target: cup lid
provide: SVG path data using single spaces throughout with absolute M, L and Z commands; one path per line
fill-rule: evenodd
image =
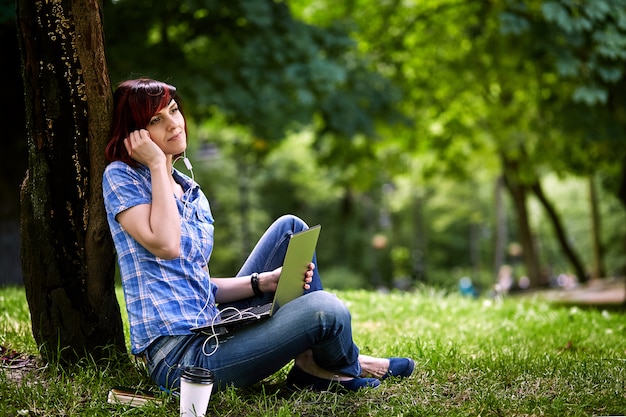
M 208 384 L 213 382 L 213 373 L 211 370 L 199 367 L 191 366 L 185 368 L 183 372 L 181 377 L 191 382 L 204 384 Z

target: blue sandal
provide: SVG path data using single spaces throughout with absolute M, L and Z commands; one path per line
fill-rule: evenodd
M 286 383 L 287 387 L 292 390 L 304 389 L 308 389 L 319 392 L 324 391 L 357 391 L 363 388 L 375 388 L 380 385 L 380 381 L 375 378 L 361 378 L 357 377 L 350 380 L 342 381 L 329 380 L 317 377 L 306 372 L 294 365 L 288 373 Z
M 385 375 L 382 376 L 381 381 L 391 377 L 400 378 L 404 378 L 409 376 L 414 372 L 415 364 L 413 360 L 409 358 L 395 358 L 391 357 L 393 358 L 388 358 L 390 363 L 388 370 Z

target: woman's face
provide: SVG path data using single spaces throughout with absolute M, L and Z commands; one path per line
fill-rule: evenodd
M 186 140 L 185 121 L 184 117 L 180 111 L 178 105 L 175 100 L 171 100 L 170 103 L 154 115 L 151 118 L 146 129 L 149 133 L 151 138 L 162 150 L 167 155 L 177 155 L 184 152 L 187 144 Z

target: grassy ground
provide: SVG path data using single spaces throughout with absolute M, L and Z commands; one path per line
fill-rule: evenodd
M 598 416 L 626 414 L 626 325 L 624 313 L 615 310 L 558 306 L 536 298 L 494 300 L 464 298 L 427 289 L 415 292 L 383 294 L 361 291 L 344 291 L 337 293 L 349 306 L 353 314 L 355 339 L 364 353 L 379 356 L 412 356 L 416 361 L 416 371 L 411 378 L 400 381 L 387 381 L 378 389 L 346 394 L 300 392 L 292 394 L 284 389 L 285 370 L 263 383 L 248 389 L 231 390 L 213 395 L 209 407 L 209 416 L 558 416 Z M 150 382 L 141 366 L 112 360 L 105 366 L 96 366 L 88 361 L 67 370 L 52 366 L 20 373 L 17 378 L 14 370 L 0 369 L 0 415 L 51 416 L 77 415 L 84 416 L 177 416 L 178 403 L 167 397 L 164 405 L 149 405 L 139 408 L 107 404 L 107 391 L 112 385 L 149 386 Z M 0 345 L 35 356 L 37 350 L 30 334 L 28 312 L 23 292 L 19 289 L 1 289 L 0 294 Z

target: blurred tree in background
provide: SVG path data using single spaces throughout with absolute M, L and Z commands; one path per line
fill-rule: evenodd
M 489 210 L 484 217 L 477 204 L 466 201 L 461 205 L 469 212 L 456 214 L 469 229 L 463 237 L 466 256 L 457 259 L 478 271 L 480 230 L 489 230 L 496 239 L 487 252 L 496 258 L 492 278 L 502 263 L 523 260 L 531 285 L 544 285 L 557 271 L 551 271 L 541 242 L 533 228 L 540 219 L 531 217 L 530 198 L 541 203 L 546 214 L 541 217 L 552 224 L 561 255 L 567 261 L 566 270 L 584 280 L 593 267 L 601 272 L 603 253 L 596 249 L 596 259 L 581 259 L 581 240 L 595 241 L 597 249 L 604 247 L 600 230 L 574 236 L 550 195 L 542 186 L 542 178 L 551 173 L 564 177 L 579 176 L 594 185 L 593 177 L 601 177 L 605 188 L 623 201 L 624 177 L 624 61 L 626 50 L 625 10 L 623 1 L 593 1 L 475 2 L 442 1 L 422 2 L 383 2 L 351 1 L 338 5 L 327 2 L 291 2 L 293 9 L 306 20 L 325 25 L 340 21 L 350 28 L 361 49 L 403 93 L 401 108 L 416 123 L 412 129 L 395 128 L 385 137 L 386 157 L 404 151 L 419 161 L 421 176 L 413 171 L 417 200 L 426 205 L 441 185 L 440 175 L 474 189 L 489 182 L 489 176 L 498 184 L 504 184 L 509 192 L 513 223 L 507 228 L 506 217 Z M 432 258 L 433 240 L 423 236 L 415 241 L 428 250 L 426 259 Z M 506 257 L 508 243 L 520 241 L 522 250 Z M 623 255 L 623 237 L 610 244 Z M 624 265 L 623 259 L 610 267 L 620 274 Z M 439 264 L 454 265 L 453 257 Z M 600 212 L 595 201 L 592 212 Z
M 287 3 L 268 1 L 195 2 L 163 1 L 156 5 L 148 1 L 120 1 L 105 3 L 105 26 L 109 67 L 113 81 L 143 75 L 168 80 L 179 88 L 187 106 L 186 111 L 200 123 L 211 119 L 220 121 L 217 136 L 203 142 L 199 147 L 212 147 L 235 165 L 232 178 L 220 178 L 213 173 L 210 180 L 200 182 L 209 192 L 223 183 L 229 184 L 224 192 L 230 195 L 235 192 L 235 201 L 217 196 L 212 198 L 218 222 L 217 239 L 224 237 L 214 256 L 214 267 L 232 275 L 240 265 L 247 251 L 272 218 L 287 212 L 296 212 L 311 221 L 324 223 L 329 258 L 338 251 L 352 255 L 351 266 L 358 265 L 362 254 L 362 239 L 353 236 L 371 233 L 367 218 L 359 219 L 350 189 L 355 181 L 363 191 L 379 183 L 379 173 L 369 168 L 377 163 L 372 147 L 377 123 L 391 124 L 404 119 L 396 107 L 399 92 L 391 82 L 369 67 L 342 25 L 320 28 L 293 18 Z M 304 129 L 314 132 L 315 144 L 297 163 L 289 161 L 286 166 L 264 167 L 264 159 L 288 133 Z M 311 182 L 317 173 L 309 170 L 319 162 L 330 168 L 339 182 L 335 191 L 344 202 L 341 206 L 321 199 L 316 187 L 293 181 L 299 178 Z M 264 222 L 254 221 L 254 208 L 266 214 Z M 305 216 L 302 210 L 321 204 L 325 207 Z M 331 226 L 338 215 L 341 226 L 333 235 Z M 221 255 L 230 260 L 228 267 L 219 265 Z M 237 129 L 237 133 L 225 134 L 224 126 Z M 296 191 L 298 187 L 310 189 L 308 196 Z M 309 171 L 309 175 L 297 175 L 299 169 Z M 235 243 L 238 250 L 223 250 Z M 253 208 L 254 195 L 262 195 Z M 134 29 L 125 32 L 122 27 Z
M 411 2 L 354 0 L 338 3 L 326 0 L 302 1 L 235 0 L 230 2 L 190 0 L 182 1 L 106 0 L 103 4 L 107 64 L 113 85 L 129 77 L 150 76 L 173 83 L 180 89 L 190 121 L 190 154 L 196 178 L 210 197 L 216 216 L 216 250 L 211 264 L 214 275 L 233 274 L 260 233 L 274 217 L 289 211 L 324 226 L 319 255 L 325 281 L 332 286 L 404 286 L 421 282 L 452 287 L 462 275 L 485 287 L 492 287 L 501 265 L 510 264 L 518 278 L 525 274 L 536 287 L 564 271 L 580 278 L 624 274 L 624 202 L 626 198 L 624 130 L 625 17 L 623 0 L 478 2 L 449 0 Z M 19 126 L 15 127 L 15 154 L 24 154 Z M 3 27 L 14 25 L 7 11 Z M 8 29 L 3 32 L 7 40 L 14 36 Z
M 19 256 L 20 238 L 19 215 L 20 211 L 19 200 L 19 188 L 25 172 L 27 163 L 27 146 L 25 129 L 24 98 L 21 77 L 20 55 L 15 20 L 15 1 L 3 0 L 0 4 L 0 38 L 2 42 L 2 49 L 7 67 L 4 73 L 8 80 L 4 88 L 5 98 L 2 106 L 4 118 L 7 122 L 4 128 L 6 152 L 10 157 L 5 159 L 0 166 L 0 268 L 4 276 L 0 280 L 0 284 L 22 284 Z

